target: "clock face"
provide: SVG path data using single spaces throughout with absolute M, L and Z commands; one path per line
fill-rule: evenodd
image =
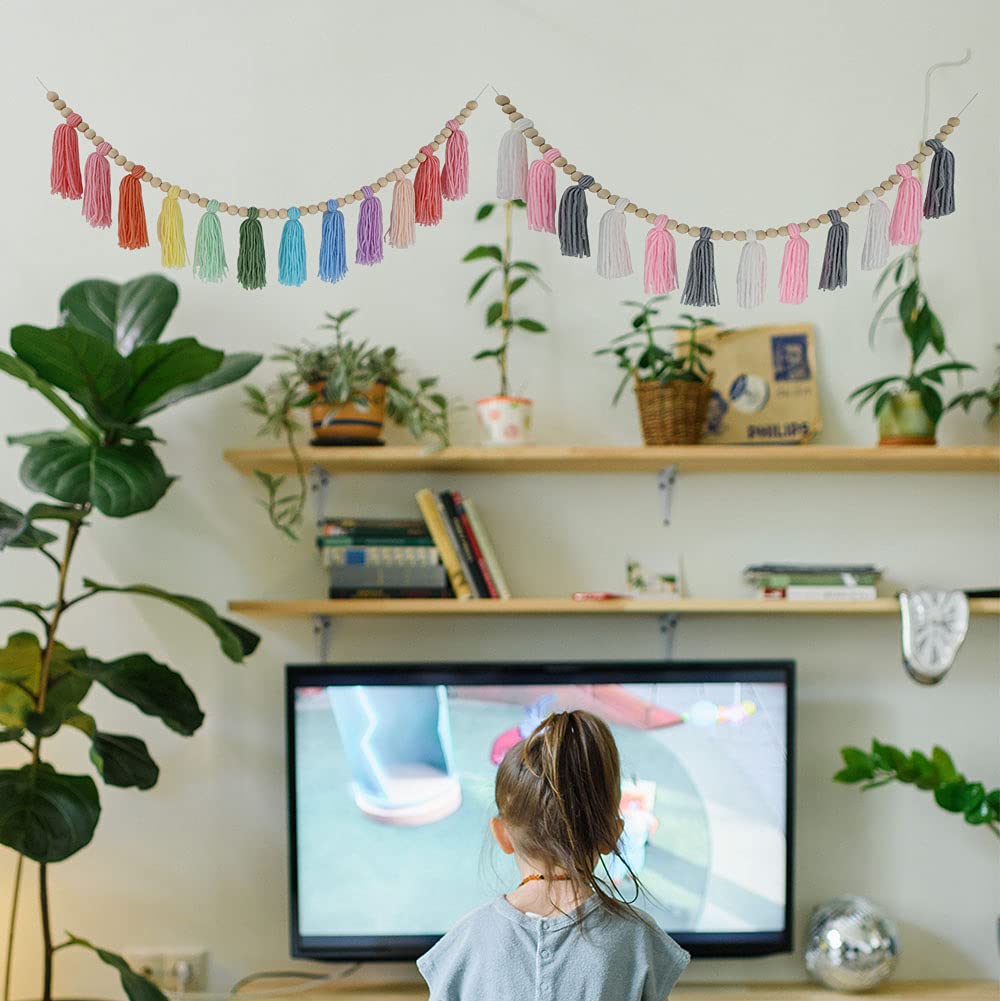
M 904 667 L 913 678 L 923 684 L 936 684 L 948 673 L 965 638 L 969 622 L 969 607 L 965 594 L 959 591 L 943 592 L 920 591 L 916 592 L 902 592 L 899 597 L 901 614 L 903 656 Z

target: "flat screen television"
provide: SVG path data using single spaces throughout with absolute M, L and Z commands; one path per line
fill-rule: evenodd
M 625 662 L 401 664 L 288 667 L 286 687 L 290 850 L 291 950 L 296 957 L 333 960 L 404 960 L 423 954 L 461 915 L 516 885 L 514 863 L 489 843 L 495 771 L 505 752 L 550 712 L 574 708 L 592 710 L 610 725 L 621 752 L 624 832 L 619 848 L 650 894 L 639 903 L 694 956 L 752 956 L 791 949 L 794 664 L 790 662 Z M 627 900 L 634 895 L 624 867 L 612 857 L 609 870 Z

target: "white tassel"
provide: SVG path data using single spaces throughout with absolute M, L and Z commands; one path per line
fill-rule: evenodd
M 632 265 L 626 232 L 625 208 L 629 199 L 619 195 L 614 207 L 605 212 L 600 221 L 596 269 L 599 276 L 611 279 L 624 277 L 632 273 Z
M 737 305 L 742 308 L 755 308 L 762 304 L 765 296 L 767 277 L 767 261 L 765 247 L 756 237 L 756 230 L 749 226 L 746 230 L 746 240 L 739 259 L 737 278 Z
M 528 168 L 527 143 L 523 133 L 534 125 L 530 119 L 523 118 L 511 125 L 511 130 L 502 136 L 498 150 L 497 173 L 497 198 L 505 200 L 526 200 Z
M 871 190 L 866 190 L 864 194 L 868 200 L 868 207 L 867 225 L 861 260 L 861 270 L 876 270 L 882 268 L 887 262 L 890 250 L 889 232 L 891 215 L 888 205 Z

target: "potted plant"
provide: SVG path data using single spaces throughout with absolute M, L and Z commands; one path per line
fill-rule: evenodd
M 855 401 L 859 410 L 871 402 L 878 422 L 880 445 L 935 445 L 937 425 L 945 409 L 940 390 L 948 374 L 974 370 L 973 366 L 953 358 L 918 370 L 918 364 L 929 347 L 940 356 L 948 351 L 941 322 L 929 304 L 920 280 L 918 244 L 884 268 L 875 288 L 876 296 L 891 275 L 894 287 L 885 297 L 877 309 L 869 329 L 869 340 L 873 345 L 876 332 L 890 306 L 896 303 L 899 320 L 909 348 L 909 364 L 907 373 L 886 376 L 867 383 L 854 390 L 847 399 Z
M 702 436 L 712 389 L 713 374 L 706 365 L 714 350 L 700 340 L 700 335 L 719 326 L 712 318 L 680 314 L 680 323 L 662 323 L 655 321 L 660 313 L 659 304 L 666 300 L 668 296 L 656 296 L 644 302 L 626 301 L 622 304 L 637 310 L 631 321 L 630 329 L 612 340 L 609 346 L 597 351 L 596 355 L 611 355 L 617 359 L 617 367 L 625 373 L 613 397 L 616 404 L 629 381 L 633 383 L 639 410 L 641 431 L 646 445 L 697 444 Z M 656 334 L 662 331 L 672 331 L 674 341 L 666 346 L 657 343 Z
M 530 399 L 510 395 L 508 357 L 511 336 L 515 328 L 533 334 L 544 334 L 548 328 L 539 321 L 526 317 L 516 317 L 512 310 L 512 298 L 530 282 L 547 289 L 540 276 L 540 268 L 530 261 L 512 259 L 512 224 L 514 208 L 523 209 L 526 204 L 520 200 L 503 202 L 504 232 L 502 245 L 488 244 L 475 246 L 462 260 L 467 262 L 485 259 L 494 262 L 473 284 L 466 299 L 469 303 L 488 285 L 494 285 L 499 281 L 499 297 L 488 305 L 485 315 L 485 327 L 489 330 L 498 326 L 501 340 L 497 347 L 480 351 L 474 355 L 474 360 L 493 359 L 497 364 L 499 376 L 498 394 L 477 400 L 476 407 L 478 419 L 488 445 L 520 445 L 526 442 L 531 429 L 533 404 Z M 485 203 L 477 210 L 476 221 L 488 219 L 497 207 L 495 203 Z
M 37 863 L 42 937 L 42 1001 L 51 1001 L 54 961 L 64 948 L 86 948 L 119 973 L 123 988 L 132 1001 L 166 1001 L 162 993 L 117 955 L 72 934 L 56 942 L 50 917 L 49 866 L 72 857 L 91 841 L 101 812 L 100 794 L 88 768 L 65 768 L 72 753 L 85 757 L 105 786 L 147 790 L 156 784 L 159 770 L 142 738 L 106 731 L 95 716 L 90 693 L 102 688 L 185 737 L 196 733 L 205 718 L 193 691 L 178 673 L 146 652 L 127 653 L 105 661 L 74 645 L 64 633 L 82 604 L 93 621 L 96 605 L 110 595 L 133 595 L 164 602 L 208 626 L 228 660 L 240 662 L 257 647 L 257 635 L 223 618 L 203 600 L 145 584 L 102 583 L 85 576 L 78 582 L 74 562 L 80 538 L 103 516 L 117 520 L 151 510 L 176 479 L 166 473 L 155 450 L 159 439 L 148 420 L 169 406 L 240 379 L 261 360 L 257 354 L 226 355 L 189 337 L 167 342 L 159 340 L 179 297 L 174 283 L 151 274 L 120 285 L 105 281 L 85 281 L 71 287 L 60 300 L 62 326 L 52 329 L 21 325 L 11 331 L 12 354 L 0 350 L 0 370 L 40 394 L 68 424 L 65 428 L 11 436 L 9 443 L 27 447 L 19 472 L 24 486 L 45 496 L 24 511 L 0 502 L 0 550 L 34 555 L 51 563 L 56 571 L 51 600 L 27 594 L 0 596 L 0 606 L 24 613 L 33 628 L 10 635 L 0 650 L 0 741 L 6 754 L 23 756 L 16 766 L 0 768 L 0 842 L 17 854 L 10 902 L 11 925 L 7 939 L 4 997 L 9 997 L 15 930 L 26 863 Z M 78 732 L 84 744 L 64 746 L 57 767 L 47 759 L 48 740 L 65 727 Z
M 261 419 L 257 435 L 284 438 L 292 454 L 297 469 L 295 489 L 285 493 L 286 477 L 255 471 L 268 496 L 264 504 L 273 525 L 293 539 L 303 516 L 307 493 L 304 464 L 296 445 L 296 434 L 303 429 L 294 411 L 308 407 L 315 445 L 383 445 L 380 436 L 386 418 L 407 429 L 416 439 L 430 437 L 438 448 L 449 445 L 448 399 L 436 390 L 437 378 L 430 377 L 411 382 L 405 379 L 395 347 L 381 348 L 349 338 L 342 327 L 357 310 L 350 309 L 337 314 L 326 313 L 327 321 L 321 328 L 335 332 L 332 344 L 318 346 L 307 342 L 296 346 L 285 346 L 271 359 L 289 366 L 267 387 L 246 386 L 246 407 Z

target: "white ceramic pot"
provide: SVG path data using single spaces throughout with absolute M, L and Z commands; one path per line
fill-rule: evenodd
M 484 444 L 495 446 L 516 446 L 526 444 L 529 440 L 532 418 L 532 401 L 526 398 L 502 396 L 494 396 L 478 400 L 476 406 L 477 417 L 484 434 Z

